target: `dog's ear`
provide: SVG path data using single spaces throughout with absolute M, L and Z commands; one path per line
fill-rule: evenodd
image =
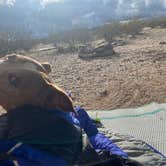
M 51 71 L 51 66 L 48 62 L 44 62 L 43 64 L 42 62 L 42 65 L 46 71 L 48 75 Z
M 56 108 L 62 111 L 69 112 L 75 112 L 73 106 L 72 100 L 68 96 L 63 90 L 51 83 L 46 79 L 45 80 L 46 85 L 45 87 L 42 94 L 47 96 L 44 97 L 44 100 L 46 101 L 43 102 L 44 106 L 42 106 L 48 109 L 56 109 Z

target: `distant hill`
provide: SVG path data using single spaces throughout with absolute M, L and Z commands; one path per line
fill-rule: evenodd
M 45 3 L 49 0 L 15 0 L 0 0 L 0 29 L 2 33 L 2 31 L 9 32 L 14 31 L 18 35 L 30 35 L 36 38 L 44 37 L 51 33 L 55 32 L 59 32 L 70 29 L 83 27 L 90 28 L 98 26 L 103 24 L 109 22 L 116 20 L 124 20 L 132 18 L 142 18 L 166 15 L 166 1 L 164 0 L 109 0 L 66 0 L 52 1 L 52 3 Z

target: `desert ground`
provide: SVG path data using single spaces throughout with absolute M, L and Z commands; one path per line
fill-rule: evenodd
M 100 58 L 88 60 L 80 59 L 77 53 L 73 54 L 57 54 L 55 50 L 42 51 L 42 49 L 26 53 L 26 55 L 30 56 L 40 61 L 48 61 L 52 67 L 52 72 L 50 75 L 51 79 L 58 85 L 67 91 L 70 91 L 75 105 L 80 105 L 84 107 L 88 110 L 109 110 L 117 108 L 135 107 L 154 102 L 162 103 L 166 102 L 166 29 L 157 28 L 153 29 L 149 28 L 144 28 L 140 34 L 132 38 L 128 39 L 127 44 L 120 46 L 116 46 L 114 49 L 116 54 L 107 58 Z

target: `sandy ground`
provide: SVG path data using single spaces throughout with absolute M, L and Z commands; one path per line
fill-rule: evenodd
M 77 54 L 69 54 L 57 55 L 54 50 L 32 53 L 27 54 L 35 58 L 40 61 L 48 61 L 52 66 L 52 72 L 50 76 L 54 81 L 58 85 L 66 90 L 71 91 L 75 105 L 81 105 L 90 110 L 98 109 L 96 110 L 104 109 L 108 110 L 118 108 L 134 107 L 153 102 L 163 103 L 166 102 L 166 44 L 160 44 L 160 42 L 166 42 L 166 29 L 149 29 L 147 28 L 142 31 L 142 34 L 137 36 L 134 38 L 129 40 L 129 43 L 123 46 L 119 46 L 115 48 L 117 54 L 111 58 L 102 59 L 84 60 L 80 59 Z

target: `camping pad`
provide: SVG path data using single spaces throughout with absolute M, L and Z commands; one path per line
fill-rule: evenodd
M 105 127 L 113 132 L 119 133 L 121 134 L 133 136 L 134 138 L 139 139 L 144 141 L 152 146 L 164 155 L 166 156 L 166 104 L 162 104 L 152 103 L 153 104 L 146 105 L 142 107 L 131 109 L 126 109 L 108 110 L 104 110 L 90 111 L 88 112 L 92 118 L 99 118 Z

